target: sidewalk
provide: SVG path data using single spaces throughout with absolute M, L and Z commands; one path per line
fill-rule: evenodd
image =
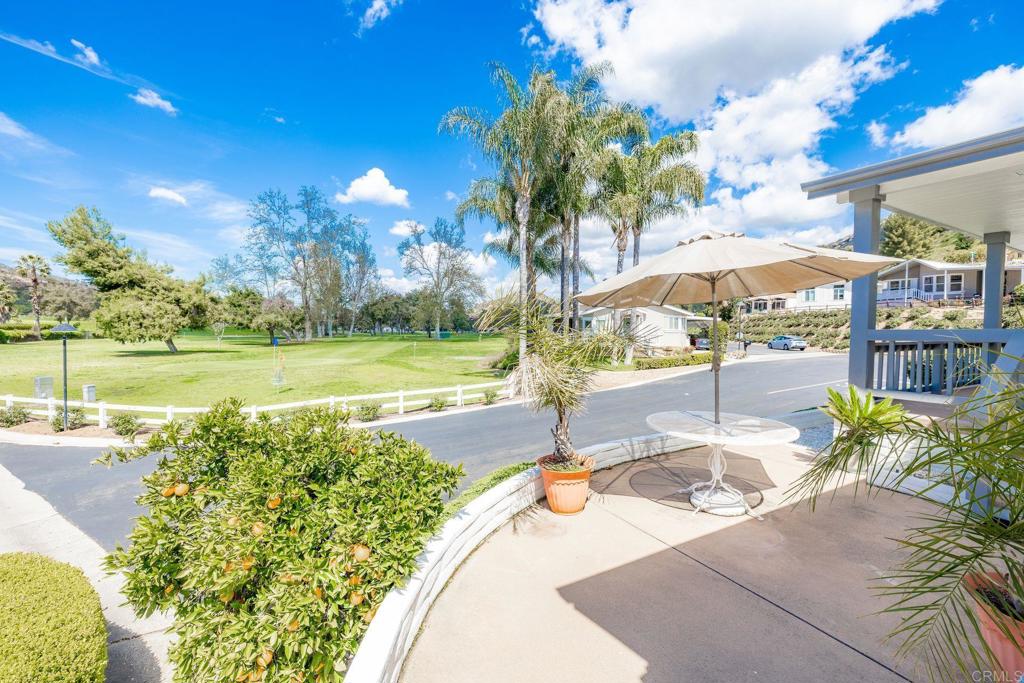
M 672 495 L 677 488 L 705 476 L 706 449 L 694 449 L 615 467 L 595 474 L 591 499 L 583 513 L 573 517 L 554 516 L 542 504 L 500 529 L 467 560 L 434 605 L 406 665 L 402 679 L 407 683 L 523 683 L 551 681 L 674 683 L 681 681 L 906 681 L 912 662 L 895 663 L 893 646 L 881 641 L 895 621 L 871 614 L 883 605 L 867 585 L 897 559 L 896 544 L 888 540 L 928 506 L 898 493 L 853 501 L 848 488 L 814 512 L 782 504 L 785 489 L 808 467 L 808 452 L 786 446 L 729 454 L 730 477 L 766 519 L 693 516 L 685 496 Z

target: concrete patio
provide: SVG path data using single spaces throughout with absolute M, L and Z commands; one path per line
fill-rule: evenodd
M 928 506 L 904 495 L 884 493 L 872 500 L 854 500 L 849 486 L 821 503 L 816 512 L 782 503 L 786 488 L 809 466 L 810 452 L 796 445 L 728 453 L 728 481 L 748 494 L 747 499 L 765 519 L 693 516 L 686 496 L 672 495 L 677 488 L 706 477 L 707 448 L 692 449 L 617 466 L 595 474 L 587 510 L 575 517 L 557 517 L 541 504 L 498 530 L 465 562 L 434 606 L 407 661 L 402 680 L 411 683 L 563 681 L 660 682 L 753 680 L 782 681 L 891 681 L 911 679 L 913 661 L 896 662 L 893 645 L 881 642 L 894 620 L 872 614 L 885 604 L 868 588 L 899 556 L 891 540 Z

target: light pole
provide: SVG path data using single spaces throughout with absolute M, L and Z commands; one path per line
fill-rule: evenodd
M 63 431 L 67 432 L 68 424 L 68 391 L 67 368 L 67 335 L 78 331 L 70 323 L 61 323 L 50 330 L 62 335 L 63 357 Z

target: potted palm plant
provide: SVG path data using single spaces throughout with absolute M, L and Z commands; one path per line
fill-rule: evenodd
M 832 391 L 827 411 L 840 425 L 833 443 L 820 453 L 809 471 L 796 484 L 790 495 L 811 501 L 852 475 L 855 485 L 866 482 L 868 492 L 883 484 L 929 502 L 934 507 L 898 541 L 904 551 L 902 562 L 876 586 L 878 593 L 891 601 L 882 611 L 898 617 L 899 623 L 891 635 L 900 643 L 900 655 L 915 655 L 933 680 L 978 679 L 975 672 L 986 672 L 987 680 L 1016 680 L 1024 670 L 1024 410 L 1024 385 L 1007 379 L 996 392 L 980 392 L 946 419 L 931 419 L 907 414 L 900 405 L 851 392 L 847 395 Z
M 622 352 L 629 346 L 643 345 L 638 332 L 622 329 L 609 332 L 587 333 L 571 330 L 554 330 L 552 323 L 553 317 L 542 299 L 527 307 L 525 315 L 514 297 L 506 295 L 498 298 L 485 308 L 477 324 L 482 329 L 519 330 L 521 317 L 526 315 L 527 351 L 507 378 L 514 395 L 521 396 L 528 407 L 537 412 L 553 410 L 556 423 L 551 430 L 553 437 L 553 451 L 537 459 L 550 509 L 557 514 L 576 514 L 584 508 L 589 492 L 589 482 L 594 463 L 593 458 L 578 453 L 573 446 L 570 431 L 570 418 L 583 411 L 587 392 L 592 388 L 595 362 Z

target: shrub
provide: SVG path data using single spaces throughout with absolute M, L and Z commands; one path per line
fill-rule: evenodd
M 440 412 L 446 409 L 448 402 L 444 396 L 438 395 L 434 395 L 429 400 L 428 406 L 430 411 L 436 412 Z
M 712 352 L 702 352 L 679 356 L 653 357 L 634 358 L 634 365 L 637 370 L 659 369 L 664 368 L 689 366 L 710 363 L 712 358 Z
M 79 407 L 73 407 L 68 409 L 67 414 L 67 430 L 73 430 L 78 429 L 84 426 L 85 422 L 85 411 Z M 54 415 L 50 422 L 51 429 L 55 432 L 63 431 L 64 427 L 63 417 L 64 413 L 63 409 L 58 409 Z
M 446 520 L 454 515 L 479 496 L 500 483 L 536 465 L 532 460 L 508 465 L 500 467 L 477 480 L 469 486 L 458 496 L 449 501 L 445 506 L 444 516 Z
M 497 402 L 498 394 L 497 390 L 491 389 L 486 389 L 484 392 L 483 403 L 486 405 L 491 405 Z
M 135 415 L 127 413 L 122 413 L 111 416 L 108 421 L 109 426 L 116 434 L 125 438 L 133 439 L 137 434 L 141 428 L 141 424 L 139 420 Z
M 107 659 L 106 643 L 107 633 L 99 598 L 82 572 L 74 567 L 37 554 L 21 553 L 0 554 L 0 622 L 0 683 L 24 683 L 30 681 L 53 683 L 103 683 Z
M 444 518 L 444 498 L 456 490 L 462 468 L 432 459 L 427 448 L 394 434 L 349 427 L 346 413 L 323 407 L 282 416 L 276 422 L 262 414 L 253 422 L 240 412 L 242 402 L 230 398 L 197 417 L 190 431 L 175 423 L 166 425 L 141 447 L 112 449 L 112 456 L 122 462 L 160 453 L 155 472 L 142 478 L 146 491 L 138 500 L 150 513 L 138 520 L 127 548 L 119 548 L 107 558 L 107 569 L 125 573 L 124 594 L 139 614 L 173 609 L 176 615 L 170 656 L 178 681 L 268 681 L 342 682 L 349 661 L 385 594 L 415 571 L 417 554 Z
M 508 350 L 497 360 L 492 363 L 492 368 L 505 371 L 512 371 L 518 364 L 518 348 L 513 348 Z
M 27 422 L 30 418 L 28 410 L 20 406 L 15 405 L 8 408 L 0 409 L 0 427 L 13 427 Z
M 0 344 L 5 344 L 9 342 L 9 336 L 4 330 L 0 329 Z
M 359 420 L 363 422 L 370 422 L 379 418 L 382 410 L 382 405 L 378 402 L 372 401 L 359 405 L 356 409 L 356 413 Z

